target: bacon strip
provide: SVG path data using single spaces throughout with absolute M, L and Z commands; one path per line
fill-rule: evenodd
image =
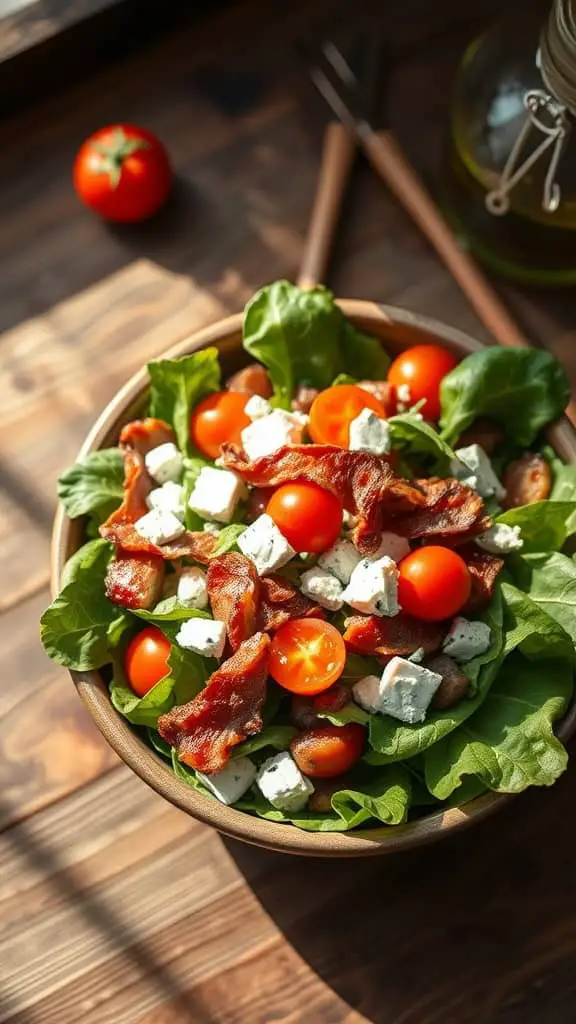
M 213 673 L 202 692 L 187 704 L 175 708 L 158 719 L 158 731 L 165 741 L 177 748 L 179 759 L 192 768 L 205 772 L 216 772 L 222 770 L 228 761 L 233 747 L 251 735 L 257 734 L 262 728 L 262 708 L 265 700 L 269 658 L 270 637 L 263 633 L 257 633 L 241 645 L 236 652 Z
M 355 530 L 355 544 L 363 555 L 377 550 L 384 522 L 388 518 L 425 507 L 426 500 L 419 487 L 396 476 L 386 459 L 380 456 L 360 451 L 351 451 L 328 445 L 286 445 L 269 455 L 263 456 L 251 462 L 237 445 L 225 444 L 222 448 L 222 461 L 226 468 L 234 470 L 247 482 L 258 487 L 275 486 L 294 481 L 305 481 L 315 483 L 336 495 L 347 511 L 358 518 Z
M 208 593 L 214 618 L 218 619 L 226 623 L 228 638 L 233 652 L 255 632 L 260 589 L 260 580 L 253 563 L 244 554 L 229 552 L 216 557 L 210 562 L 207 578 Z
M 148 609 L 153 607 L 160 598 L 165 571 L 164 561 L 160 556 L 143 553 L 137 554 L 119 551 L 108 566 L 105 582 L 105 592 L 109 600 L 123 607 L 134 609 Z
M 425 503 L 423 507 L 386 523 L 386 528 L 408 538 L 434 539 L 438 543 L 454 541 L 459 534 L 463 540 L 476 535 L 491 526 L 491 520 L 485 511 L 482 498 L 468 486 L 454 479 L 428 478 L 418 480 L 414 482 L 424 496 Z
M 156 447 L 162 444 L 175 441 L 175 433 L 171 426 L 163 420 L 149 417 L 142 420 L 136 420 L 127 424 L 122 428 L 119 439 L 119 447 L 123 449 L 130 448 L 143 456 Z
M 347 649 L 358 654 L 373 656 L 405 656 L 422 647 L 427 655 L 439 649 L 448 630 L 448 623 L 436 622 L 427 622 L 416 619 L 403 612 L 391 618 L 382 618 L 374 616 L 354 616 L 346 620 L 346 629 L 343 636 Z
M 472 543 L 458 548 L 458 553 L 466 563 L 471 577 L 472 587 L 470 596 L 462 611 L 464 615 L 481 610 L 488 605 L 493 595 L 497 577 L 504 565 L 504 560 L 482 550 Z
M 260 599 L 258 613 L 258 629 L 269 632 L 274 632 L 291 619 L 307 617 L 325 618 L 325 614 L 322 608 L 315 604 L 305 596 L 287 579 L 279 575 L 274 574 L 261 579 Z

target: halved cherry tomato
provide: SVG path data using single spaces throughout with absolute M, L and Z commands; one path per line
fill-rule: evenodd
M 409 387 L 411 404 L 424 400 L 425 404 L 420 410 L 425 419 L 437 420 L 441 414 L 439 394 L 441 381 L 458 363 L 458 359 L 448 350 L 438 345 L 417 345 L 407 349 L 393 361 L 389 369 L 387 379 L 397 389 L 403 385 Z
M 458 613 L 470 596 L 471 582 L 469 571 L 463 559 L 453 550 L 440 546 L 431 545 L 416 549 L 400 562 L 398 598 L 403 611 L 417 618 L 427 621 L 441 621 Z
M 247 402 L 251 396 L 247 393 L 241 392 L 221 391 L 208 396 L 199 403 L 192 412 L 190 427 L 191 439 L 196 448 L 209 457 L 215 459 L 220 455 L 221 445 L 225 442 L 241 443 L 241 431 L 251 422 L 244 410 Z
M 158 682 L 169 673 L 168 657 L 171 649 L 171 643 L 157 626 L 149 626 L 144 629 L 131 640 L 126 652 L 124 664 L 125 672 L 131 688 L 139 697 L 143 697 Z
M 334 386 L 320 392 L 311 406 L 308 430 L 311 437 L 316 443 L 336 445 L 343 448 L 349 448 L 349 425 L 365 408 L 370 409 L 382 418 L 387 418 L 382 404 L 373 394 L 355 385 L 342 384 Z
M 353 723 L 340 726 L 329 725 L 311 730 L 295 738 L 290 745 L 290 750 L 297 765 L 304 774 L 313 778 L 329 778 L 340 775 L 350 769 L 360 758 L 364 750 L 366 731 L 361 725 Z
M 327 689 L 339 678 L 344 668 L 346 657 L 346 651 L 343 639 L 338 630 L 328 622 L 314 618 L 290 620 L 277 631 L 273 638 L 270 651 L 270 674 L 278 684 L 293 693 L 306 694 L 315 694 Z
M 266 510 L 291 546 L 298 552 L 305 551 L 313 553 L 320 553 L 330 547 L 339 536 L 342 524 L 342 505 L 336 496 L 316 484 L 304 482 L 282 485 L 275 490 L 268 503 Z

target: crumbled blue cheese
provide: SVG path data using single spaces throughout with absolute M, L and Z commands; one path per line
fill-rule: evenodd
M 230 523 L 237 504 L 240 499 L 246 496 L 246 489 L 240 477 L 228 470 L 202 467 L 189 498 L 189 507 L 204 518 L 214 520 L 223 523 Z
M 402 404 L 406 407 L 410 405 L 412 401 L 411 390 L 408 384 L 404 383 L 397 386 L 396 391 L 397 398 L 398 402 Z
M 455 618 L 442 645 L 443 652 L 458 662 L 466 662 L 484 653 L 490 645 L 491 633 L 490 627 L 486 623 L 479 621 L 470 621 L 460 616 Z
M 474 489 L 484 498 L 494 497 L 497 501 L 501 501 L 506 495 L 506 491 L 496 475 L 489 458 L 483 448 L 476 443 L 466 447 L 460 448 L 455 451 L 456 459 L 451 461 L 451 472 L 454 477 Z
M 210 534 L 214 536 L 218 536 L 221 531 L 221 527 L 215 523 L 207 521 L 203 525 L 203 531 Z
M 176 643 L 181 647 L 203 656 L 221 658 L 226 640 L 226 628 L 224 623 L 217 620 L 197 617 L 189 619 L 183 622 L 176 636 Z
M 241 431 L 241 439 L 242 445 L 249 459 L 254 460 L 262 456 L 270 454 L 287 444 L 301 444 L 303 430 L 309 418 L 302 413 L 274 409 L 268 414 L 257 418 Z
M 249 526 L 239 537 L 237 542 L 241 552 L 253 561 L 259 575 L 264 575 L 274 571 L 284 565 L 294 557 L 296 553 L 268 514 L 264 513 Z
M 292 757 L 286 750 L 266 760 L 261 766 L 256 776 L 256 784 L 266 799 L 277 809 L 290 814 L 299 811 L 304 807 L 314 790 L 312 783 L 302 774 Z
M 375 560 L 362 559 L 354 570 L 349 583 L 342 595 L 344 601 L 360 612 L 382 616 L 393 616 L 399 613 L 400 609 L 397 598 L 398 590 L 398 570 L 395 562 L 386 556 Z
M 250 397 L 244 408 L 244 411 L 251 420 L 256 420 L 268 415 L 272 412 L 272 407 L 268 401 L 259 395 L 255 394 Z
M 183 457 L 174 443 L 168 442 L 154 448 L 147 452 L 144 458 L 147 471 L 157 483 L 163 484 L 169 481 L 177 482 L 182 474 L 183 464 Z
M 410 725 L 423 721 L 432 699 L 442 680 L 442 676 L 412 661 L 399 657 L 394 657 L 387 664 L 381 677 L 371 675 L 364 678 L 353 686 L 353 699 L 368 712 L 386 714 Z
M 387 421 L 368 408 L 364 408 L 354 420 L 349 424 L 349 449 L 363 451 L 381 455 L 388 453 L 391 449 L 390 427 Z
M 230 761 L 222 771 L 215 773 L 206 773 L 198 772 L 197 777 L 208 790 L 222 803 L 226 805 L 232 805 L 243 796 L 255 780 L 257 771 L 256 767 L 248 757 L 238 757 Z
M 519 525 L 511 526 L 504 523 L 497 523 L 475 538 L 477 545 L 492 554 L 506 554 L 511 552 L 520 550 L 523 546 L 523 541 Z
M 352 686 L 353 700 L 369 713 L 377 713 L 379 709 L 380 699 L 380 691 L 381 677 L 374 675 L 370 675 L 361 679 Z
M 399 562 L 411 552 L 410 544 L 406 538 L 391 532 L 386 531 L 381 534 L 381 541 L 377 550 L 370 558 L 374 560 L 386 555 L 394 561 Z
M 318 565 L 323 569 L 335 576 L 342 584 L 346 585 L 349 583 L 352 573 L 361 560 L 361 556 L 353 544 L 349 541 L 345 539 L 339 539 L 329 548 L 321 554 L 318 560 Z
M 428 708 L 435 693 L 442 681 L 442 676 L 424 667 L 400 657 L 395 657 L 386 665 L 381 679 L 379 711 L 406 723 L 411 724 L 422 722 L 425 718 Z
M 138 519 L 134 525 L 136 532 L 145 539 L 156 545 L 161 545 L 173 540 L 185 533 L 185 528 L 180 519 L 170 511 L 165 511 L 155 508 Z
M 323 608 L 332 611 L 338 611 L 343 606 L 343 587 L 339 579 L 320 567 L 316 566 L 304 572 L 301 577 L 300 584 L 301 592 Z
M 407 658 L 407 660 L 413 663 L 420 664 L 423 662 L 425 655 L 425 651 L 423 647 L 419 647 L 411 654 Z
M 185 489 L 179 484 L 172 481 L 168 481 L 160 487 L 154 488 L 147 497 L 146 502 L 149 509 L 157 509 L 161 511 L 171 512 L 181 520 L 183 520 L 185 515 Z
M 176 593 L 178 603 L 186 607 L 202 610 L 206 609 L 208 604 L 207 575 L 198 567 L 186 567 L 180 572 Z

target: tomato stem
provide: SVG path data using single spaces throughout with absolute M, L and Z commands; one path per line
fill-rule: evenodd
M 128 138 L 121 128 L 115 130 L 110 142 L 95 141 L 91 143 L 91 148 L 99 157 L 98 164 L 92 169 L 97 173 L 108 174 L 111 189 L 115 191 L 120 182 L 123 164 L 125 160 L 137 151 L 150 148 L 150 144 L 147 140 L 139 138 Z

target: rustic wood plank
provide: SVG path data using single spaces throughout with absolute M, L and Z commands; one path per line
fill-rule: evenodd
M 374 862 L 326 862 L 281 856 L 224 840 L 167 805 L 123 768 L 6 831 L 0 839 L 0 945 L 5 1001 L 0 1021 L 67 1024 L 81 1020 L 91 1024 L 182 1024 L 186 1021 L 264 1024 L 272 1020 L 391 1024 L 400 1020 L 409 1024 L 503 1024 L 507 1022 L 569 1024 L 575 982 L 576 928 L 568 895 L 576 883 L 571 809 L 574 768 L 554 789 L 522 797 L 496 818 L 437 846 Z
M 38 620 L 50 598 L 46 587 L 40 593 L 2 615 L 3 684 L 0 693 L 0 829 L 30 814 L 80 787 L 119 764 L 116 756 L 94 725 L 79 699 L 67 672 L 51 663 L 41 648 L 38 633 Z

